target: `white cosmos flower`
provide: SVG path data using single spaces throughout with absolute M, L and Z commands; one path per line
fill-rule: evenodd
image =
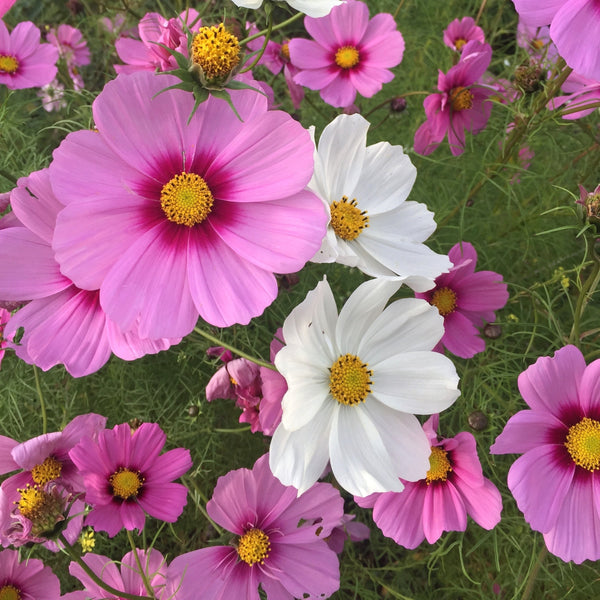
M 375 279 L 358 286 L 338 315 L 334 297 L 326 280 L 320 282 L 290 314 L 282 327 L 286 345 L 276 354 L 275 365 L 287 381 L 288 389 L 283 398 L 283 418 L 272 439 L 270 450 L 270 464 L 273 474 L 285 485 L 293 485 L 301 494 L 315 483 L 330 461 L 332 471 L 340 485 L 350 493 L 363 497 L 375 492 L 400 491 L 404 488 L 398 477 L 411 481 L 423 479 L 429 469 L 430 444 L 415 414 L 430 414 L 440 412 L 452 404 L 459 395 L 457 374 L 451 359 L 431 350 L 443 335 L 443 319 L 436 308 L 425 301 L 414 298 L 397 300 L 384 309 L 387 302 L 401 284 L 391 279 Z
M 366 141 L 369 122 L 359 114 L 338 116 L 323 130 L 315 154 L 314 174 L 308 187 L 322 199 L 331 218 L 326 236 L 319 251 L 313 258 L 312 262 L 335 262 L 357 267 L 371 277 L 400 276 L 414 291 L 421 292 L 432 288 L 436 277 L 453 267 L 447 256 L 436 253 L 422 243 L 434 232 L 436 225 L 432 213 L 422 204 L 406 200 L 416 179 L 416 169 L 401 147 L 382 142 L 366 147 Z
M 287 0 L 288 4 L 297 11 L 301 12 L 310 17 L 322 17 L 328 15 L 333 7 L 344 3 L 344 0 Z M 264 0 L 232 0 L 236 6 L 252 9 L 258 9 L 262 4 Z

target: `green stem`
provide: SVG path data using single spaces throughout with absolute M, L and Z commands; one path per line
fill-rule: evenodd
M 155 598 L 154 590 L 151 585 L 144 568 L 141 563 L 135 542 L 131 531 L 127 529 L 127 536 L 135 558 L 137 567 L 145 587 L 148 592 L 150 597 Z
M 65 538 L 63 534 L 59 534 L 59 540 L 63 543 L 62 551 L 66 553 L 73 561 L 77 563 L 88 576 L 98 585 L 111 594 L 119 598 L 123 598 L 129 600 L 155 600 L 154 596 L 150 597 L 134 595 L 112 587 L 105 583 L 82 559 L 73 549 Z
M 246 67 L 239 72 L 244 73 L 252 70 L 263 56 L 266 49 L 271 36 L 273 25 L 273 20 L 272 13 L 270 13 L 268 19 L 268 26 L 267 31 L 265 36 L 265 40 L 262 47 L 250 66 Z
M 432 93 L 428 91 L 413 91 L 402 94 L 398 94 L 381 102 L 371 109 L 362 115 L 366 118 L 371 114 L 377 110 L 387 105 L 396 98 L 403 98 L 415 95 L 429 95 Z
M 42 433 L 45 434 L 47 433 L 47 418 L 45 402 L 41 388 L 41 385 L 38 371 L 36 366 L 33 365 L 34 374 L 36 390 L 40 401 L 41 414 L 42 418 Z
M 524 591 L 521 600 L 529 600 L 532 594 L 535 582 L 539 573 L 541 567 L 548 552 L 546 546 L 544 545 L 541 550 L 537 557 L 536 562 L 527 579 L 527 583 Z
M 276 367 L 271 363 L 250 355 L 224 342 L 218 338 L 196 327 L 195 326 L 194 331 L 211 342 L 217 345 L 229 350 L 238 355 L 248 360 L 266 368 L 277 371 Z
M 478 24 L 479 20 L 480 19 L 482 14 L 485 9 L 487 2 L 487 0 L 482 0 L 480 7 L 475 20 L 475 23 Z
M 207 520 L 219 533 L 221 536 L 224 532 L 224 529 L 222 528 L 216 523 L 211 519 L 203 505 L 203 504 L 207 504 L 207 500 L 194 479 L 185 477 L 181 479 L 189 490 L 190 484 L 191 486 L 199 497 L 202 504 L 196 504 L 197 507 L 202 513 Z
M 580 111 L 587 110 L 600 107 L 600 101 L 598 102 L 594 102 L 590 104 L 583 105 L 577 106 L 571 105 L 574 107 L 559 112 L 559 116 L 563 117 L 566 115 L 572 114 Z
M 580 323 L 586 306 L 597 287 L 600 282 L 600 260 L 593 247 L 594 241 L 588 241 L 592 246 L 592 252 L 593 266 L 592 270 L 584 284 L 580 292 L 575 310 L 573 325 L 569 337 L 569 342 L 578 346 L 580 331 Z
M 246 44 L 248 42 L 258 38 L 266 34 L 270 31 L 275 31 L 280 29 L 294 22 L 305 15 L 302 13 L 299 13 L 277 25 L 272 26 L 269 31 L 269 28 L 262 30 L 255 34 L 244 39 L 240 41 L 240 45 Z
M 235 429 L 215 428 L 213 430 L 214 432 L 225 433 L 242 433 L 251 430 L 251 426 L 246 426 L 248 427 L 235 428 Z

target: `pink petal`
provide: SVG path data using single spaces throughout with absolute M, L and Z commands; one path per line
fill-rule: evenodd
M 325 69 L 332 66 L 332 51 L 313 41 L 300 38 L 290 40 L 289 44 L 290 60 L 293 66 L 299 69 Z
M 0 435 L 0 474 L 4 475 L 5 474 L 20 468 L 11 455 L 11 451 L 20 443 L 6 436 Z
M 168 522 L 172 523 L 176 521 L 182 513 L 187 501 L 187 489 L 184 485 L 176 483 L 160 483 L 158 484 L 148 483 L 144 485 L 143 492 L 138 501 L 140 506 L 152 517 Z
M 538 26 L 549 25 L 553 20 L 555 15 L 564 4 L 564 0 L 545 0 L 541 2 L 538 0 L 513 0 L 516 10 L 524 22 L 531 26 Z
M 189 450 L 182 448 L 177 448 L 168 451 L 154 459 L 148 466 L 140 467 L 140 470 L 144 468 L 147 483 L 156 484 L 170 482 L 186 473 L 191 468 L 192 464 Z
M 479 335 L 479 330 L 473 325 L 471 321 L 458 311 L 456 311 L 444 317 L 444 327 L 445 331 L 443 336 L 441 342 L 450 352 L 462 358 L 470 358 L 479 353 L 485 351 L 485 341 Z
M 467 513 L 461 495 L 451 481 L 430 484 L 426 490 L 423 511 L 423 528 L 426 539 L 431 544 L 438 540 L 444 531 L 465 531 L 467 523 Z
M 94 573 L 102 578 L 106 584 L 117 589 L 125 591 L 121 575 L 114 561 L 105 556 L 98 555 L 93 553 L 87 553 L 82 558 L 86 565 L 91 568 Z M 71 562 L 69 568 L 69 572 L 72 576 L 77 578 L 84 586 L 86 591 L 94 597 L 102 598 L 106 595 L 106 591 L 93 581 L 89 575 L 84 571 L 80 565 L 75 562 Z

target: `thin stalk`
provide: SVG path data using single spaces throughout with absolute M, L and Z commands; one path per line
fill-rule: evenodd
M 594 102 L 590 104 L 575 106 L 569 109 L 564 110 L 560 111 L 559 116 L 563 117 L 566 115 L 572 114 L 580 111 L 587 110 L 600 107 L 600 101 Z
M 203 505 L 204 504 L 207 504 L 207 500 L 194 479 L 188 478 L 181 478 L 186 486 L 189 490 L 190 485 L 198 495 L 200 499 L 203 504 L 197 504 L 196 505 L 197 507 L 202 513 L 207 520 L 219 533 L 221 535 L 226 531 L 213 521 L 206 510 Z
M 135 558 L 137 567 L 145 587 L 148 592 L 150 597 L 155 598 L 154 590 L 151 585 L 144 568 L 142 566 L 132 532 L 129 530 L 127 530 L 127 536 Z
M 393 15 L 394 19 L 396 19 L 405 1 L 406 0 L 400 0 L 400 1 Z
M 263 56 L 266 49 L 271 36 L 273 25 L 273 20 L 272 13 L 270 13 L 268 19 L 268 23 L 267 32 L 265 36 L 265 40 L 262 47 L 250 66 L 246 67 L 239 72 L 244 73 L 252 70 Z
M 299 13 L 277 25 L 272 26 L 270 30 L 272 32 L 280 29 L 294 22 L 305 15 L 302 13 Z M 240 45 L 246 44 L 248 42 L 258 38 L 266 34 L 269 30 L 269 28 L 262 30 L 255 34 L 244 39 L 240 41 Z
M 592 244 L 592 250 L 593 268 L 582 288 L 578 298 L 575 310 L 573 325 L 570 333 L 569 340 L 570 343 L 577 345 L 579 341 L 580 329 L 581 320 L 586 306 L 597 287 L 600 282 L 600 259 L 593 248 L 593 241 L 587 243 Z
M 389 98 L 381 102 L 371 109 L 362 115 L 366 118 L 371 114 L 377 110 L 387 105 L 396 98 L 403 98 L 415 95 L 429 95 L 432 93 L 429 91 L 413 91 L 402 94 L 399 94 Z
M 526 586 L 522 596 L 521 600 L 529 600 L 533 592 L 534 585 L 538 575 L 541 567 L 548 552 L 546 546 L 544 545 L 539 553 L 533 568 L 529 574 Z
M 41 385 L 38 371 L 36 366 L 33 365 L 34 374 L 36 390 L 40 401 L 40 405 L 42 420 L 42 433 L 45 434 L 47 433 L 47 416 L 45 403 L 43 394 L 41 389 Z
M 482 14 L 485 9 L 487 2 L 487 0 L 482 0 L 479 10 L 475 19 L 475 23 L 478 24 L 479 20 L 480 19 Z
M 239 356 L 266 368 L 277 371 L 276 367 L 271 363 L 243 352 L 235 347 L 224 342 L 218 338 L 196 327 L 195 326 L 194 331 L 208 340 L 215 344 L 231 351 Z

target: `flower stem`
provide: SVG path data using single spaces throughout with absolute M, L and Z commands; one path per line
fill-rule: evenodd
M 36 366 L 33 365 L 34 374 L 36 390 L 40 401 L 40 405 L 42 420 L 42 433 L 45 434 L 47 433 L 47 416 L 45 403 L 43 394 L 41 389 L 41 385 L 38 371 Z
M 241 70 L 240 73 L 244 73 L 252 70 L 260 60 L 264 54 L 271 36 L 273 25 L 273 20 L 272 13 L 269 13 L 268 21 L 268 25 L 267 32 L 265 36 L 265 40 L 262 47 L 257 55 L 253 61 L 251 65 Z
M 266 368 L 277 371 L 276 367 L 271 363 L 250 355 L 224 342 L 218 338 L 196 327 L 195 326 L 194 331 L 208 340 L 213 343 L 231 351 L 239 356 Z
M 593 239 L 587 243 L 591 246 L 591 256 L 593 260 L 593 267 L 579 294 L 575 310 L 573 324 L 568 341 L 573 344 L 578 345 L 580 332 L 579 333 L 581 319 L 583 315 L 586 306 L 597 287 L 600 282 L 600 260 L 594 248 L 594 241 Z M 590 253 L 589 246 L 588 247 L 588 254 Z
M 187 478 L 181 478 L 188 489 L 192 487 L 201 500 L 201 503 L 197 503 L 196 506 L 204 516 L 207 520 L 219 533 L 221 536 L 224 532 L 224 530 L 212 520 L 207 511 L 202 504 L 207 504 L 207 500 L 199 487 L 194 479 L 185 477 Z
M 277 25 L 271 27 L 260 31 L 259 32 L 240 41 L 240 45 L 246 44 L 248 42 L 258 38 L 266 34 L 270 31 L 275 31 L 280 29 L 294 22 L 305 15 L 302 13 L 299 13 Z
M 521 600 L 529 600 L 532 594 L 535 582 L 539 573 L 541 567 L 548 552 L 546 546 L 544 545 L 539 553 L 535 563 L 527 579 L 527 583 L 525 589 L 521 598 Z
M 133 535 L 131 531 L 127 529 L 127 536 L 135 558 L 137 567 L 145 587 L 148 592 L 150 597 L 155 598 L 154 592 L 146 573 L 141 563 Z

